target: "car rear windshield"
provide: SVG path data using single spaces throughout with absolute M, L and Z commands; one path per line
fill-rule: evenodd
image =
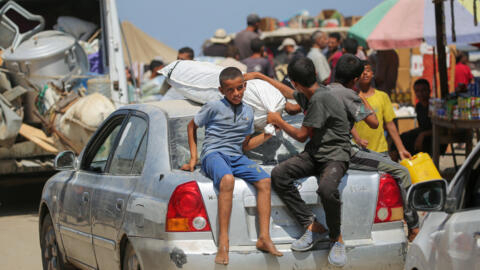
M 284 132 L 277 132 L 277 135 L 273 137 L 259 147 L 245 153 L 249 158 L 263 165 L 274 165 L 287 159 L 294 155 L 303 151 L 304 147 L 304 143 L 301 143 L 292 138 Z M 190 160 L 190 154 L 188 141 L 187 128 L 188 124 L 192 117 L 184 117 L 182 118 L 173 118 L 169 119 L 169 140 L 170 156 L 172 169 L 178 169 Z M 296 127 L 300 127 L 303 120 L 303 115 L 299 114 L 294 116 L 284 114 L 283 117 L 287 122 Z M 204 138 L 204 128 L 199 128 L 197 131 L 197 140 L 198 154 L 200 155 Z

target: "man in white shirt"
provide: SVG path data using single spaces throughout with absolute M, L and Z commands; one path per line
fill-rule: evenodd
M 308 54 L 307 53 L 307 57 L 311 59 L 314 64 L 317 75 L 317 82 L 323 84 L 327 81 L 330 75 L 331 70 L 327 60 L 322 51 L 326 46 L 326 42 L 328 39 L 327 35 L 323 32 L 317 31 L 312 34 L 312 39 L 313 45 Z

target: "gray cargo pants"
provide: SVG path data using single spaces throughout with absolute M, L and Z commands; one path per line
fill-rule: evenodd
M 365 149 L 361 149 L 355 146 L 352 146 L 352 154 L 349 166 L 350 169 L 373 171 L 381 171 L 390 174 L 396 180 L 400 190 L 403 201 L 404 217 L 405 220 L 409 229 L 417 228 L 419 225 L 419 220 L 417 212 L 409 208 L 406 198 L 406 192 L 411 184 L 411 179 L 408 170 L 403 166 L 393 161 L 386 155 Z

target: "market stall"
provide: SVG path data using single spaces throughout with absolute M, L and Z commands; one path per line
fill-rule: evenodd
M 468 155 L 472 149 L 473 131 L 480 128 L 480 97 L 478 97 L 478 88 L 472 85 L 469 92 L 455 98 L 446 99 L 436 98 L 431 99 L 430 104 L 430 112 L 432 123 L 432 141 L 433 161 L 437 166 L 439 162 L 440 148 L 441 144 L 461 143 L 465 143 L 465 154 Z M 456 164 L 454 148 L 452 147 L 452 153 L 454 157 L 454 161 Z

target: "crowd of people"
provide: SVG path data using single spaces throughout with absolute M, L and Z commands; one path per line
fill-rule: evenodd
M 306 232 L 291 244 L 291 250 L 308 251 L 323 237 L 328 236 L 331 242 L 328 260 L 332 265 L 343 266 L 346 262 L 346 253 L 340 229 L 341 221 L 341 199 L 337 187 L 348 168 L 390 173 L 396 181 L 403 197 L 404 218 L 408 226 L 408 238 L 411 242 L 418 232 L 418 214 L 406 205 L 406 192 L 411 184 L 409 171 L 395 161 L 408 158 L 420 151 L 431 152 L 431 124 L 428 114 L 430 86 L 426 79 L 415 81 L 414 88 L 418 102 L 416 109 L 419 127 L 403 134 L 399 133 L 394 121 L 395 115 L 386 86 L 381 89 L 375 84 L 385 84 L 385 80 L 375 80 L 376 74 L 391 74 L 381 62 L 396 55 L 384 51 L 385 57 L 367 58 L 364 50 L 355 39 L 344 38 L 338 33 L 314 32 L 311 37 L 312 46 L 307 53 L 291 38 L 285 38 L 273 57 L 258 33 L 260 18 L 255 13 L 247 16 L 247 27 L 232 39 L 221 29 L 216 31 L 210 45 L 204 48 L 203 54 L 207 56 L 231 57 L 245 65 L 247 74 L 235 67 L 227 67 L 220 73 L 220 92 L 224 95 L 224 99 L 206 103 L 188 125 L 188 133 L 191 155 L 190 162 L 182 166 L 182 170 L 193 171 L 198 162 L 196 132 L 198 127 L 205 127 L 205 136 L 200 157 L 201 170 L 211 179 L 219 192 L 218 205 L 219 234 L 218 251 L 215 261 L 220 264 L 228 264 L 228 233 L 235 176 L 253 184 L 257 190 L 257 201 L 259 224 L 259 235 L 256 247 L 275 256 L 281 256 L 269 236 L 270 196 L 271 186 Z M 290 110 L 305 114 L 301 128 L 289 125 L 279 113 L 269 113 L 267 121 L 300 142 L 308 141 L 303 152 L 277 165 L 269 175 L 257 164 L 245 156 L 243 152 L 258 147 L 272 136 L 262 133 L 253 136 L 253 109 L 242 102 L 247 80 L 262 79 L 276 87 L 287 99 L 295 99 L 297 108 Z M 318 180 L 318 193 L 325 211 L 328 230 L 307 207 L 294 183 L 297 179 L 315 175 Z M 165 84 L 157 78 L 157 70 L 164 65 L 158 59 L 150 64 L 149 79 L 143 91 L 149 91 L 147 85 L 152 84 L 158 92 Z M 194 51 L 187 47 L 179 50 L 178 60 L 194 60 Z

